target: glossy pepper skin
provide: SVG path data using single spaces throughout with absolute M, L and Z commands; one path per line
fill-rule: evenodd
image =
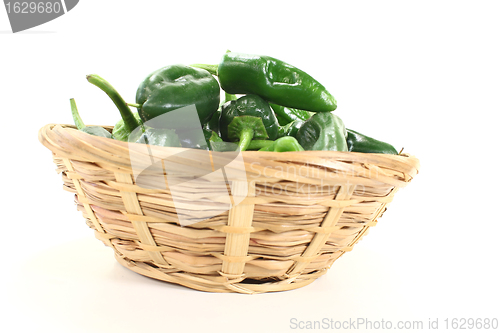
M 232 52 L 224 54 L 218 66 L 202 65 L 192 65 L 210 70 L 218 76 L 220 84 L 223 90 L 231 94 L 257 94 L 270 103 L 298 109 L 316 112 L 328 112 L 336 109 L 337 103 L 335 99 L 322 84 L 305 72 L 289 64 L 275 58 L 267 56 L 245 54 Z
M 140 117 L 144 123 L 149 120 L 174 110 L 195 104 L 200 121 L 201 125 L 206 124 L 217 110 L 219 106 L 220 98 L 220 87 L 216 79 L 208 72 L 202 69 L 184 65 L 170 65 L 162 68 L 148 75 L 140 84 L 137 90 L 136 97 L 136 101 L 140 106 L 138 110 Z M 184 124 L 180 118 L 177 124 L 168 123 L 168 120 L 162 121 L 158 121 L 155 127 L 160 128 L 188 128 L 192 126 L 192 122 L 186 121 Z
M 289 136 L 296 137 L 298 131 L 305 121 L 303 120 L 298 119 L 284 126 L 285 130 L 285 136 Z
M 219 122 L 219 129 L 221 137 L 224 141 L 239 141 L 240 150 L 245 150 L 253 139 L 264 139 L 275 140 L 278 136 L 280 126 L 274 113 L 268 103 L 259 96 L 250 94 L 228 102 L 223 105 L 221 109 L 221 114 Z
M 286 136 L 279 138 L 276 140 L 270 145 L 266 147 L 260 149 L 259 151 L 283 152 L 300 151 L 304 151 L 304 149 L 298 142 L 294 137 L 289 136 Z
M 347 128 L 347 139 L 348 151 L 354 152 L 371 153 L 375 153 L 390 154 L 397 155 L 398 153 L 394 147 L 388 143 L 380 141 L 357 132 Z
M 205 129 L 199 128 L 195 128 L 193 129 L 181 129 L 175 130 L 178 136 L 182 147 L 185 148 L 199 149 L 208 150 L 210 145 L 206 139 L 210 131 Z
M 138 143 L 147 144 L 165 147 L 180 147 L 181 145 L 178 137 L 175 132 L 175 131 L 167 129 L 161 129 L 147 128 L 142 134 L 136 142 Z
M 203 128 L 204 130 L 213 131 L 219 135 L 219 121 L 221 113 L 220 109 L 219 111 L 218 109 L 213 115 L 209 122 L 204 125 Z
M 348 148 L 346 140 L 346 130 L 343 121 L 337 116 L 332 113 L 329 112 L 325 113 L 317 113 L 301 125 L 296 135 L 296 138 L 300 145 L 306 150 L 340 151 L 348 151 Z
M 314 113 L 308 111 L 290 108 L 275 104 L 270 103 L 271 107 L 275 113 L 278 120 L 279 124 L 283 126 L 288 124 L 296 120 L 300 120 L 304 121 L 310 118 Z
M 113 139 L 113 137 L 111 133 L 102 127 L 98 126 L 86 126 L 80 116 L 77 108 L 76 103 L 72 97 L 70 101 L 73 119 L 77 129 L 83 132 L 91 135 L 109 138 Z

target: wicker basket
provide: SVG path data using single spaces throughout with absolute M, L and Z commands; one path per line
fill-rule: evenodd
M 148 161 L 148 157 L 131 151 L 128 143 L 89 135 L 76 130 L 74 126 L 49 124 L 39 130 L 39 141 L 52 151 L 58 174 L 62 174 L 65 190 L 75 193 L 75 202 L 97 238 L 112 248 L 119 263 L 142 275 L 203 291 L 220 292 L 258 293 L 289 290 L 307 285 L 325 273 L 335 260 L 354 246 L 376 222 L 386 209 L 398 189 L 407 185 L 418 172 L 419 160 L 411 156 L 315 151 L 279 153 L 249 151 L 242 153 L 245 178 L 232 180 L 228 184 L 231 202 L 238 198 L 239 204 L 231 204 L 229 210 L 207 219 L 190 225 L 180 225 L 172 195 L 168 188 L 158 189 L 138 186 L 133 175 L 132 161 Z M 211 189 L 210 179 L 198 195 L 212 201 L 230 203 Z M 185 165 L 197 164 L 196 152 L 207 154 L 207 151 L 190 149 L 192 160 Z M 156 151 L 187 151 L 182 148 L 148 147 Z

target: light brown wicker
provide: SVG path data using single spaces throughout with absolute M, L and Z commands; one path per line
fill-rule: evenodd
M 246 179 L 234 179 L 229 184 L 232 198 L 243 200 L 228 211 L 203 221 L 185 226 L 180 225 L 170 191 L 166 189 L 143 188 L 134 183 L 131 160 L 148 163 L 149 157 L 130 152 L 128 143 L 89 135 L 76 130 L 74 126 L 49 124 L 39 130 L 39 141 L 52 151 L 57 170 L 62 176 L 65 190 L 75 193 L 75 202 L 97 238 L 113 249 L 118 263 L 142 275 L 203 291 L 220 292 L 258 293 L 289 290 L 307 285 L 326 272 L 335 260 L 348 251 L 375 225 L 398 189 L 407 185 L 418 172 L 419 160 L 411 156 L 313 151 L 282 153 L 243 151 Z M 215 202 L 219 197 L 211 189 L 209 181 L 201 195 Z M 182 148 L 150 147 L 154 150 L 186 150 Z M 186 165 L 198 163 L 195 152 Z

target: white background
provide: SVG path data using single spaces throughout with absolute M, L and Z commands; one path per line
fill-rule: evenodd
M 427 329 L 429 319 L 438 320 L 442 332 L 447 318 L 500 318 L 498 272 L 499 238 L 498 123 L 500 83 L 499 1 L 292 1 L 202 2 L 84 0 L 64 16 L 24 32 L 12 35 L 5 10 L 0 7 L 0 99 L 2 129 L 1 266 L 1 324 L 6 332 L 223 332 L 295 332 L 290 321 L 352 320 L 387 321 L 422 321 Z M 205 293 L 146 278 L 121 267 L 114 259 L 112 251 L 96 239 L 73 204 L 73 195 L 62 190 L 62 182 L 53 165 L 50 152 L 37 141 L 37 130 L 47 123 L 72 123 L 68 99 L 75 98 L 85 123 L 113 125 L 120 115 L 106 95 L 86 81 L 85 74 L 97 73 L 111 82 L 130 103 L 134 101 L 136 87 L 147 74 L 163 66 L 175 63 L 217 63 L 225 50 L 270 55 L 302 68 L 324 84 L 338 101 L 337 113 L 349 127 L 388 142 L 421 159 L 421 172 L 408 187 L 400 191 L 379 224 L 352 251 L 337 261 L 328 273 L 307 287 L 288 292 L 253 295 Z

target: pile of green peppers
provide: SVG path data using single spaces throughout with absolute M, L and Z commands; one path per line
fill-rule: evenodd
M 119 110 L 121 118 L 115 125 L 111 133 L 102 127 L 85 126 L 78 113 L 74 99 L 70 99 L 73 118 L 78 129 L 89 134 L 122 141 L 172 147 L 218 150 L 222 147 L 234 149 L 282 152 L 311 150 L 328 151 L 345 151 L 371 153 L 398 154 L 395 148 L 391 145 L 346 128 L 341 118 L 336 115 L 337 101 L 324 86 L 307 73 L 274 57 L 236 53 L 227 51 L 217 65 L 196 64 L 190 65 L 172 65 L 161 68 L 148 75 L 138 86 L 134 103 L 127 103 L 111 84 L 97 75 L 88 75 L 87 80 L 107 94 Z M 174 125 L 169 120 L 155 121 L 152 128 L 149 121 L 173 111 L 195 105 L 199 123 L 179 118 Z M 131 107 L 136 108 L 136 112 L 131 112 Z M 197 133 L 203 133 L 202 139 Z

